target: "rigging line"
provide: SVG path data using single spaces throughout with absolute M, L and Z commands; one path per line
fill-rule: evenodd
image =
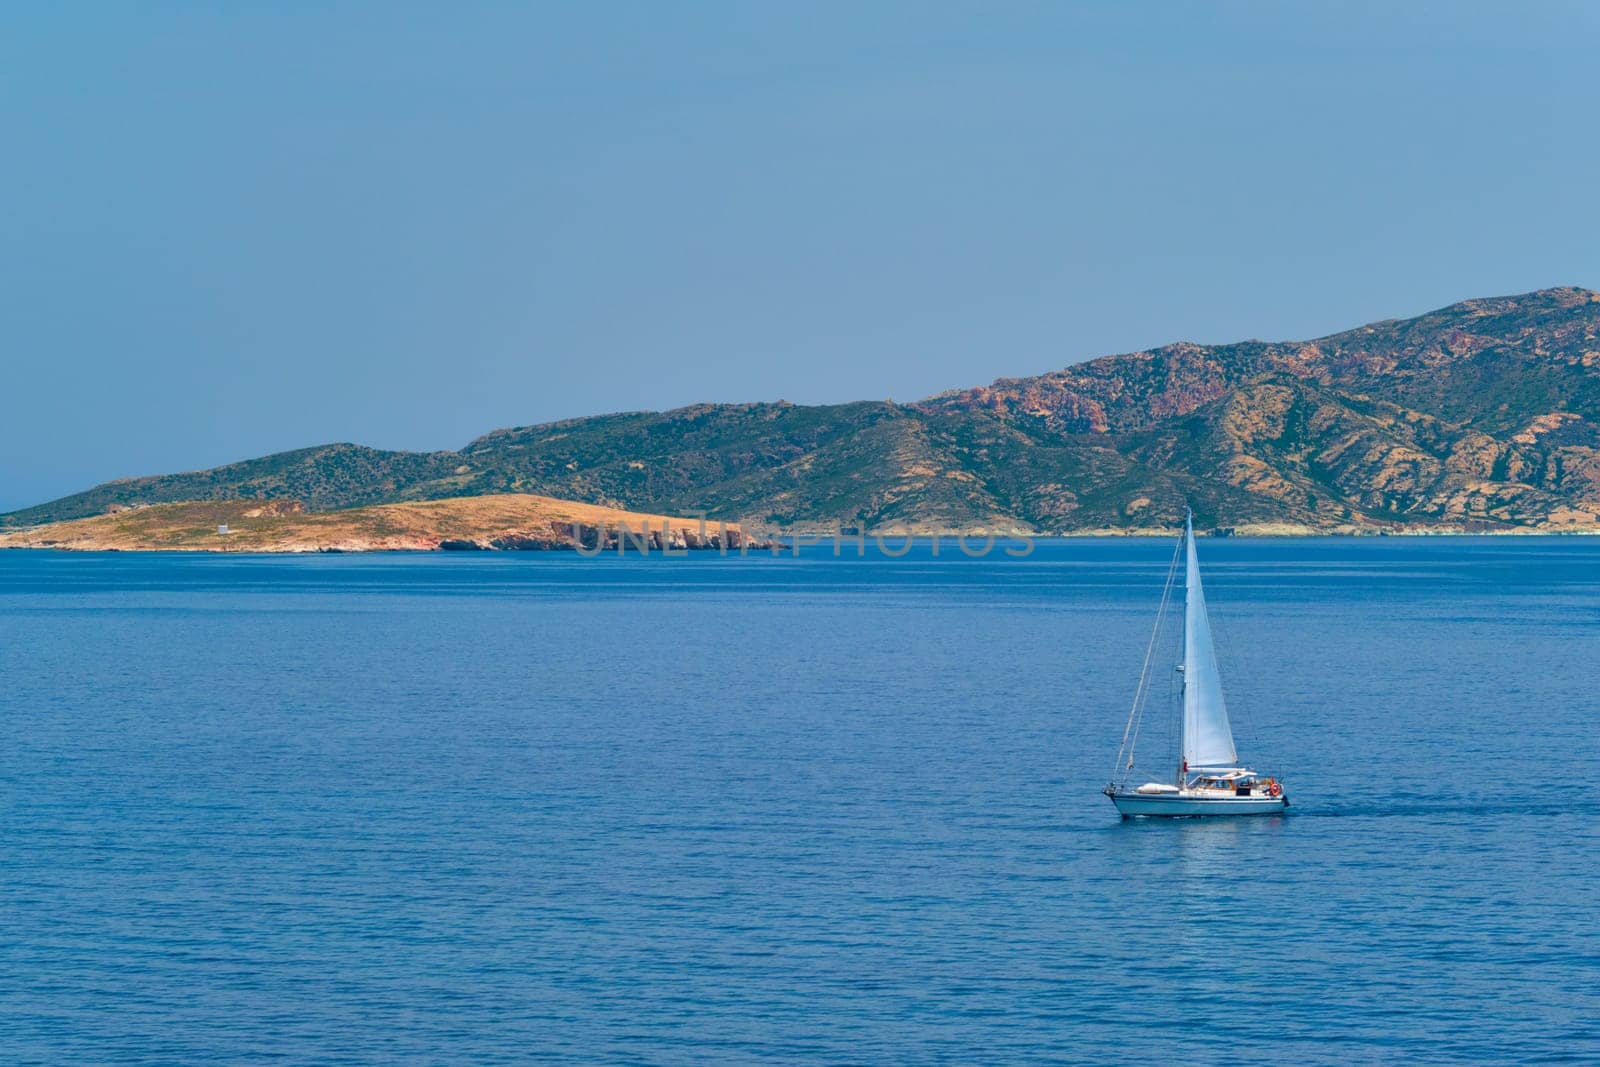
M 1132 735 L 1128 745 L 1127 762 L 1123 770 L 1124 781 L 1135 765 L 1135 755 L 1137 743 L 1141 733 L 1143 719 L 1147 711 L 1153 683 L 1153 677 L 1145 682 L 1143 696 L 1138 699 L 1138 713 L 1133 725 Z M 1162 606 L 1158 613 L 1158 619 L 1152 639 L 1152 643 L 1157 643 L 1162 627 L 1166 625 L 1168 612 L 1170 608 L 1171 598 L 1169 594 L 1164 594 Z
M 1133 727 L 1133 734 L 1129 744 L 1127 767 L 1124 774 L 1132 769 L 1135 761 L 1135 750 L 1151 694 L 1153 675 L 1149 674 L 1153 660 L 1153 650 L 1159 643 L 1162 627 L 1166 625 L 1173 599 L 1180 559 L 1182 558 L 1184 543 L 1180 537 L 1170 564 L 1156 623 L 1146 657 L 1143 694 L 1138 703 L 1139 713 Z
M 1138 723 L 1142 718 L 1140 714 L 1148 688 L 1148 679 L 1151 654 L 1158 637 L 1167 606 L 1171 574 L 1170 568 L 1168 578 L 1164 586 L 1150 643 L 1139 677 L 1123 738 L 1117 754 L 1112 773 L 1113 781 L 1123 768 L 1123 756 L 1126 751 L 1131 765 L 1133 754 L 1130 747 L 1130 739 L 1136 743 Z
M 1138 731 L 1137 721 L 1142 719 L 1141 708 L 1148 695 L 1150 666 L 1161 628 L 1170 600 L 1178 563 L 1184 543 L 1180 537 L 1168 570 L 1155 626 L 1149 643 L 1122 741 L 1112 770 L 1112 781 L 1116 780 L 1119 770 L 1126 776 L 1123 766 L 1123 753 L 1127 752 L 1129 770 L 1132 766 Z

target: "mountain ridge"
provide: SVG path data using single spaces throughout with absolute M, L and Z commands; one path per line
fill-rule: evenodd
M 1581 529 L 1600 523 L 1600 293 L 1560 286 L 1516 296 L 1473 298 L 1408 319 L 1387 319 L 1305 341 L 1180 342 L 899 403 L 873 400 L 810 406 L 778 402 L 695 404 L 667 411 L 622 412 L 488 431 L 454 452 L 393 452 L 344 443 L 315 446 L 200 471 L 121 480 L 0 517 L 5 528 L 103 513 L 111 505 L 201 499 L 298 499 L 314 510 L 497 493 L 531 493 L 655 513 L 696 514 L 772 528 L 811 529 L 845 526 L 1060 532 L 1173 525 L 1188 503 L 1207 526 L 1287 525 L 1315 529 Z

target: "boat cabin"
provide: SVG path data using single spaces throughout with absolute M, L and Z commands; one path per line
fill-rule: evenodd
M 1245 768 L 1220 768 L 1193 772 L 1188 775 L 1185 785 L 1186 789 L 1223 793 L 1239 796 L 1269 795 L 1274 780 Z

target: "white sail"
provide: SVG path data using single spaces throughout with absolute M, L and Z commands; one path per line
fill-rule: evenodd
M 1221 686 L 1201 582 L 1191 519 L 1186 525 L 1186 550 L 1187 554 L 1184 665 L 1183 757 L 1190 768 L 1232 766 L 1238 761 Z

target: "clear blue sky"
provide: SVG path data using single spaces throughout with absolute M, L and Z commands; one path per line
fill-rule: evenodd
M 22 506 L 116 477 L 191 468 L 337 439 L 412 450 L 455 447 L 494 427 L 704 400 L 907 398 L 1181 339 L 1299 338 L 1486 295 L 1564 284 L 1600 287 L 1600 79 L 1594 72 L 1600 5 L 786 4 L 36 4 L 0 8 L 0 381 L 0 508 Z

